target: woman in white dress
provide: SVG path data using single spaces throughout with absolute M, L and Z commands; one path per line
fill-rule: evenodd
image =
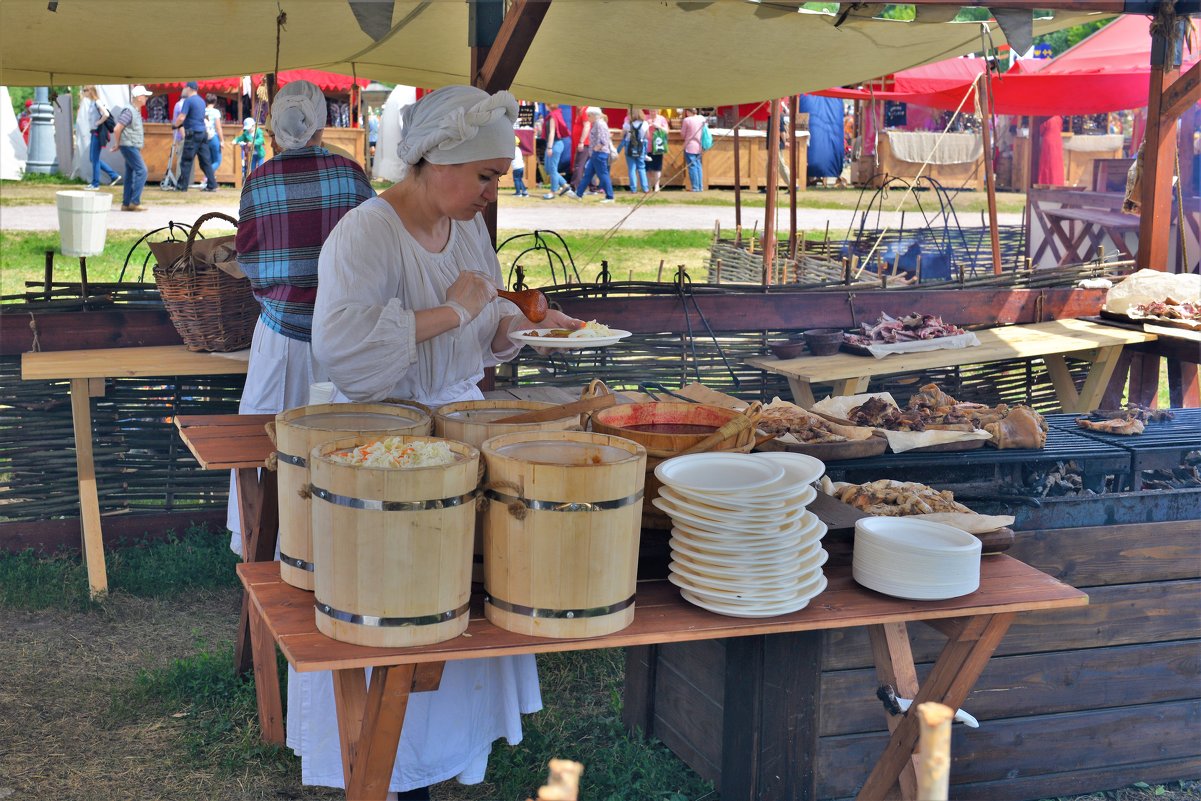
M 510 169 L 517 104 L 508 92 L 490 95 L 469 86 L 440 88 L 404 110 L 398 155 L 407 168 L 401 181 L 346 215 L 326 241 L 319 258 L 319 287 L 313 326 L 313 353 L 344 401 L 376 401 L 390 397 L 411 399 L 432 406 L 483 397 L 477 386 L 485 368 L 513 358 L 520 347 L 509 340 L 509 332 L 534 325 L 495 293 L 501 282 L 499 263 L 480 212 L 496 199 L 498 178 Z M 515 745 L 521 738 L 520 714 L 540 710 L 541 702 L 533 656 L 449 662 L 438 691 L 411 695 L 389 789 L 403 798 L 428 798 L 428 785 L 453 778 L 467 784 L 482 782 L 493 741 L 502 736 Z M 330 673 L 289 674 L 287 743 L 301 756 L 303 783 L 344 787 Z M 578 327 L 581 323 L 553 310 L 543 325 Z

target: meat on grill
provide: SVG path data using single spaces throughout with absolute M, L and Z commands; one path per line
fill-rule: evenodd
M 1118 417 L 1106 420 L 1096 421 L 1083 417 L 1076 420 L 1077 425 L 1084 429 L 1101 433 L 1121 435 L 1139 435 L 1145 430 L 1145 424 L 1135 417 L 1126 419 Z

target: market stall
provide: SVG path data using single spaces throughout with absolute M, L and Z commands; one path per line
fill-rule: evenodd
M 216 174 L 219 183 L 230 183 L 239 188 L 244 177 L 243 148 L 232 141 L 242 132 L 244 118 L 253 116 L 260 125 L 266 122 L 265 75 L 198 80 L 199 95 L 215 94 L 218 98 L 218 108 L 223 112 L 223 135 L 222 160 Z M 369 83 L 364 79 L 354 80 L 347 76 L 313 70 L 289 70 L 279 72 L 275 86 L 281 87 L 294 80 L 307 80 L 316 84 L 327 97 L 327 125 L 322 142 L 343 151 L 362 166 L 367 166 L 366 130 L 357 123 L 357 91 Z M 144 159 L 148 170 L 148 183 L 162 181 L 172 157 L 178 163 L 179 154 L 172 149 L 176 132 L 172 130 L 169 118 L 185 82 L 149 83 L 148 88 L 156 94 L 146 108 Z M 271 157 L 271 144 L 267 142 L 267 158 Z

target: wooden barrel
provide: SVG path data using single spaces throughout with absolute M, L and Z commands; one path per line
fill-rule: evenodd
M 503 400 L 478 400 L 453 403 L 438 408 L 434 415 L 434 435 L 463 442 L 478 448 L 488 439 L 501 434 L 523 431 L 540 430 L 544 431 L 565 430 L 579 427 L 579 418 L 575 414 L 548 422 L 505 424 L 490 421 L 526 412 L 547 408 L 556 404 L 546 402 L 507 399 Z M 473 558 L 472 582 L 483 583 L 483 511 L 477 512 Z
M 287 410 L 276 415 L 275 430 L 279 507 L 279 545 L 282 580 L 293 586 L 310 591 L 314 590 L 310 502 L 307 492 L 301 492 L 310 482 L 307 458 L 314 447 L 330 440 L 361 436 L 377 439 L 391 435 L 429 435 L 432 423 L 429 414 L 416 407 L 389 403 L 347 403 L 310 405 Z
M 485 442 L 481 448 L 487 468 L 485 490 L 488 499 L 484 530 L 485 584 L 485 615 L 498 627 L 529 635 L 562 638 L 599 636 L 621 630 L 632 623 L 646 460 L 645 448 L 627 439 L 591 433 L 566 432 L 525 432 L 500 435 Z
M 591 423 L 593 432 L 628 438 L 644 446 L 647 451 L 646 501 L 643 507 L 642 523 L 645 528 L 668 531 L 672 525 L 670 517 L 650 503 L 658 496 L 661 485 L 654 473 L 655 468 L 664 460 L 696 446 L 723 426 L 742 418 L 749 424 L 740 426 L 729 436 L 709 445 L 705 451 L 750 452 L 754 444 L 756 423 L 762 404 L 756 403 L 741 411 L 710 405 L 682 402 L 653 402 L 619 405 L 593 412 Z
M 379 468 L 341 464 L 329 454 L 375 441 L 374 437 L 344 438 L 314 447 L 310 459 L 316 616 L 317 629 L 333 639 L 368 646 L 403 647 L 441 642 L 461 634 L 468 624 L 472 535 L 480 451 L 463 443 L 426 437 L 404 437 L 403 441 L 446 441 L 459 460 L 449 465 L 412 468 Z

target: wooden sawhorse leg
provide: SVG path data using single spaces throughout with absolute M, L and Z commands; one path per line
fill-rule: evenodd
M 410 693 L 437 690 L 445 662 L 435 662 L 416 665 L 383 666 L 372 669 L 369 687 L 364 668 L 351 668 L 333 671 L 333 681 L 347 799 L 358 801 L 384 801 L 387 795 Z
M 104 396 L 104 378 L 73 378 L 70 382 L 70 392 L 74 441 L 76 453 L 77 481 L 80 501 L 83 553 L 88 575 L 90 596 L 94 599 L 104 596 L 108 590 L 107 578 L 93 450 L 90 398 Z
M 941 703 L 954 710 L 961 707 L 993 653 L 1013 622 L 1014 612 L 927 622 L 948 636 L 948 641 L 935 662 L 930 674 L 915 695 L 911 712 L 921 703 L 932 701 Z M 919 736 L 916 714 L 907 713 L 897 722 L 883 753 L 857 796 L 857 801 L 878 801 L 887 798 L 910 762 Z
M 248 593 L 244 592 L 238 631 L 235 640 L 235 670 L 241 676 L 253 670 L 256 683 L 256 696 L 262 740 L 274 744 L 284 745 L 282 703 L 273 640 L 252 606 Z M 239 468 L 236 472 L 239 518 L 242 534 L 243 562 L 273 561 L 278 537 L 278 506 L 276 473 L 270 470 L 254 468 Z
M 1081 390 L 1077 392 L 1063 355 L 1059 354 L 1049 354 L 1043 357 L 1063 412 L 1072 413 L 1086 413 L 1099 407 L 1123 351 L 1123 345 L 1098 347 L 1095 351 L 1073 354 L 1090 360 L 1093 364 Z

